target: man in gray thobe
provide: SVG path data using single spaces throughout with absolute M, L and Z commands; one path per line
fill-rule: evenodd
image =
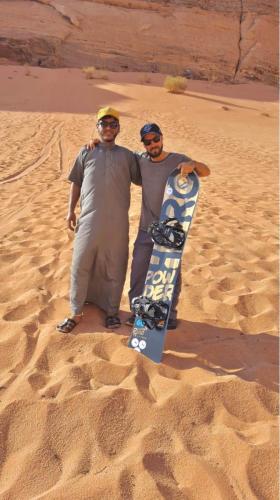
M 106 315 L 105 325 L 109 328 L 116 328 L 120 326 L 118 314 L 126 274 L 128 257 L 128 233 L 129 229 L 128 214 L 130 203 L 130 183 L 141 184 L 141 177 L 137 162 L 132 152 L 115 144 L 115 139 L 119 132 L 119 113 L 112 108 L 104 108 L 99 111 L 97 127 L 101 142 L 96 149 L 89 151 L 84 147 L 80 152 L 69 175 L 71 183 L 69 210 L 67 219 L 69 228 L 76 231 L 71 274 L 71 289 L 70 293 L 71 315 L 58 325 L 57 329 L 64 333 L 70 332 L 82 318 L 83 306 L 87 301 L 95 304 L 105 311 Z M 80 197 L 81 215 L 76 225 L 75 207 Z

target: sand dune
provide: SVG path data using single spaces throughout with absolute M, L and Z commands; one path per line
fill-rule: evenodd
M 273 500 L 277 498 L 277 291 L 277 107 L 273 88 L 254 84 L 236 86 L 191 82 L 186 96 L 170 95 L 161 86 L 162 77 L 151 74 L 152 84 L 144 86 L 139 83 L 139 75 L 111 73 L 108 81 L 87 81 L 79 70 L 47 70 L 33 67 L 28 77 L 24 68 L 10 66 L 0 68 L 7 87 L 1 98 L 0 147 L 1 158 L 0 173 L 1 200 L 0 293 L 1 332 L 0 345 L 0 496 L 1 500 L 46 499 L 104 499 Z M 122 110 L 120 143 L 135 150 L 140 148 L 137 131 L 146 120 L 158 121 L 163 129 L 166 149 L 184 152 L 210 165 L 213 174 L 203 182 L 198 211 L 188 242 L 183 265 L 184 284 L 179 310 L 181 320 L 178 330 L 168 334 L 162 364 L 156 365 L 126 347 L 129 329 L 126 325 L 116 332 L 105 331 L 102 311 L 88 305 L 84 320 L 71 335 L 56 333 L 55 326 L 68 312 L 69 269 L 73 238 L 66 230 L 65 219 L 69 188 L 66 178 L 68 170 L 79 149 L 92 134 L 95 110 L 107 101 Z M 130 252 L 136 235 L 141 197 L 140 188 L 132 187 Z M 128 314 L 128 275 L 120 314 L 123 320 Z M 49 96 L 45 94 L 50 81 L 57 81 Z

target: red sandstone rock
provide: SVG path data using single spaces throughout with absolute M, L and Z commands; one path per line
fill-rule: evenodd
M 163 1 L 129 0 L 67 0 L 5 1 L 1 1 L 0 37 L 0 62 L 14 62 L 43 65 L 49 67 L 80 67 L 90 65 L 115 70 L 150 71 L 179 74 L 188 74 L 194 77 L 221 80 L 237 80 L 243 77 L 276 83 L 278 71 L 277 34 L 278 27 L 276 2 L 271 0 L 169 0 Z

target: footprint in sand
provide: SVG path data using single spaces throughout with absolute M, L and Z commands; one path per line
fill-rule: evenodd
M 256 498 L 267 500 L 278 499 L 278 482 L 277 477 L 278 465 L 278 455 L 276 449 L 276 445 L 269 443 L 251 449 L 248 462 L 246 467 L 249 484 Z
M 111 395 L 104 399 L 103 403 L 103 407 L 97 423 L 96 436 L 100 448 L 105 455 L 109 457 L 119 454 L 133 431 L 133 420 L 134 420 L 132 412 L 128 410 L 131 398 L 131 391 L 122 389 L 116 389 Z
M 63 310 L 67 310 L 67 309 L 69 305 L 67 297 L 63 297 L 56 299 L 51 299 L 51 294 L 49 294 L 48 297 L 49 302 L 46 306 L 46 307 L 41 308 L 41 309 L 38 315 L 38 320 L 40 324 L 43 324 L 48 323 L 53 320 L 57 320 L 57 319 Z
M 272 311 L 259 314 L 252 317 L 248 317 L 243 319 L 239 321 L 239 325 L 242 332 L 247 333 L 256 333 L 273 332 L 277 332 L 277 326 L 278 322 L 277 313 Z
M 28 380 L 28 381 L 33 389 L 36 391 L 42 389 L 47 383 L 47 378 L 42 374 L 37 371 L 29 375 Z
M 164 478 L 171 480 L 174 484 L 174 486 L 177 486 L 177 483 L 175 479 L 172 467 L 170 463 L 170 458 L 167 453 L 161 452 L 154 453 L 146 453 L 143 457 L 143 464 L 145 468 L 152 476 L 156 481 L 158 478 L 158 476 L 162 476 Z
M 38 309 L 38 302 L 34 299 L 31 303 L 23 305 L 20 305 L 10 310 L 8 313 L 4 314 L 3 319 L 6 321 L 16 321 L 21 320 L 35 314 Z
M 14 288 L 10 289 L 9 288 L 5 288 L 5 290 L 2 290 L 0 293 L 0 303 L 4 303 L 9 302 L 14 300 L 15 296 L 15 290 Z
M 238 319 L 238 315 L 237 315 L 235 310 L 234 305 L 226 304 L 227 303 L 222 303 L 217 307 L 216 312 L 216 318 L 225 323 L 227 323 L 236 322 Z
M 118 365 L 102 360 L 101 360 L 94 364 L 91 370 L 94 384 L 96 382 L 103 385 L 118 385 L 129 375 L 132 370 L 132 366 L 122 366 Z
M 55 399 L 58 395 L 61 389 L 62 385 L 60 382 L 52 385 L 51 385 L 40 391 L 40 397 L 43 399 Z
M 136 475 L 131 472 L 130 472 L 128 468 L 126 468 L 120 473 L 119 482 L 119 486 L 120 490 L 121 498 L 128 500 L 133 500 L 134 496 L 134 492 L 136 481 Z
M 262 294 L 252 293 L 239 296 L 238 301 L 235 307 L 240 314 L 245 317 L 253 316 L 265 313 L 271 309 L 271 304 L 267 297 Z
M 252 389 L 250 382 L 247 382 L 233 379 L 225 382 L 221 382 L 217 387 L 219 398 L 228 412 L 242 422 L 253 423 L 261 419 L 265 420 L 268 416 L 268 412 L 261 403 L 259 397 L 256 397 L 256 395 Z M 244 401 L 246 401 L 246 405 L 244 405 Z
M 22 254 L 22 252 L 16 252 L 12 253 L 13 252 L 5 254 L 0 255 L 0 262 L 7 263 L 12 263 L 16 261 Z

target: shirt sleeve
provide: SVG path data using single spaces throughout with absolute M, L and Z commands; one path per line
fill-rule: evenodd
M 137 154 L 133 153 L 131 155 L 130 169 L 131 175 L 131 181 L 135 184 L 139 186 L 143 185 L 142 184 L 142 180 L 139 162 L 138 159 Z
M 187 156 L 187 155 L 182 154 L 181 157 L 180 161 L 183 162 L 187 162 L 192 161 L 192 158 Z
M 76 184 L 81 187 L 82 185 L 84 174 L 84 160 L 87 150 L 84 148 L 82 148 L 77 157 L 72 168 L 69 173 L 68 180 Z

